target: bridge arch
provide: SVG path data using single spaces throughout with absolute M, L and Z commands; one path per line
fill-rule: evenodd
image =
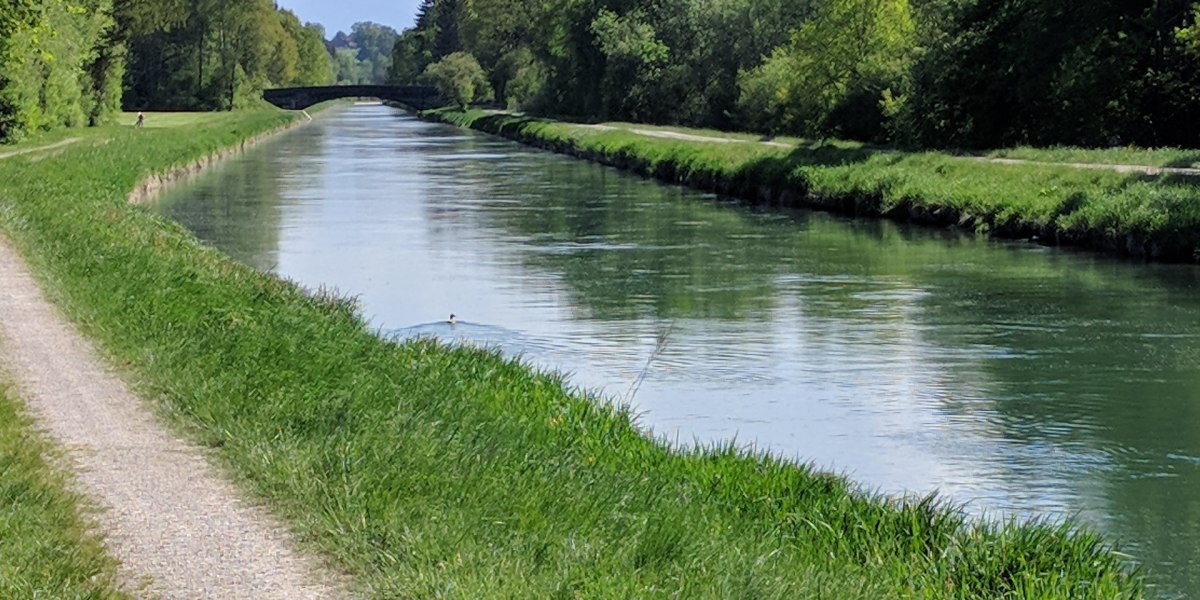
M 357 85 L 349 86 L 322 86 L 268 89 L 263 91 L 263 99 L 279 107 L 290 110 L 300 110 L 325 101 L 344 98 L 368 97 L 397 102 L 421 110 L 435 108 L 444 104 L 435 88 L 427 86 Z

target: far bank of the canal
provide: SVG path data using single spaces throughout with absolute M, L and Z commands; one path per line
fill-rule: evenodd
M 1150 174 L 1135 168 L 1083 169 L 1076 165 L 1009 161 L 1005 159 L 981 160 L 935 152 L 911 153 L 845 142 L 745 143 L 714 143 L 683 131 L 654 136 L 624 126 L 586 125 L 476 110 L 462 112 L 445 109 L 423 113 L 425 117 L 471 128 L 664 180 L 770 205 L 816 208 L 858 216 L 875 216 L 940 226 L 950 225 L 1009 238 L 1083 247 L 1167 262 L 1194 262 L 1200 259 L 1200 178 L 1179 173 Z

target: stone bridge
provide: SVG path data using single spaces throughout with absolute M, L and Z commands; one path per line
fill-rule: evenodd
M 301 110 L 321 102 L 337 99 L 366 97 L 395 102 L 420 110 L 435 108 L 443 104 L 435 88 L 426 86 L 356 85 L 348 86 L 325 86 L 269 89 L 263 91 L 263 99 L 281 108 L 291 110 Z

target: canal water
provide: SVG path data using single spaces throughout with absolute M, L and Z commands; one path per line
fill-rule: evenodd
M 1200 267 L 1146 264 L 932 229 L 800 211 L 758 210 L 460 129 L 421 122 L 393 108 L 360 106 L 331 112 L 169 193 L 156 208 L 236 259 L 312 287 L 332 287 L 358 297 L 372 325 L 390 336 L 429 336 L 502 348 L 544 368 L 565 371 L 576 385 L 634 405 L 644 427 L 676 444 L 729 441 L 845 473 L 868 489 L 892 493 L 940 493 L 981 516 L 1074 517 L 1109 536 L 1143 564 L 1159 598 L 1188 597 L 1200 581 Z

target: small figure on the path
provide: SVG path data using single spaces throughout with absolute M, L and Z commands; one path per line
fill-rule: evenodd
M 140 110 L 137 115 L 137 118 L 135 126 L 137 128 L 142 128 L 144 125 L 144 113 Z

